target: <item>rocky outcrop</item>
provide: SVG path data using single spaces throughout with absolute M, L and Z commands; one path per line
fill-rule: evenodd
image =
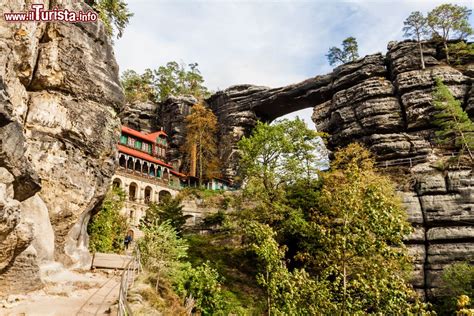
M 447 265 L 457 261 L 474 261 L 473 241 L 474 220 L 473 187 L 474 176 L 471 164 L 454 169 L 443 166 L 446 157 L 455 153 L 456 149 L 436 146 L 433 121 L 434 108 L 432 98 L 436 78 L 441 78 L 470 115 L 474 117 L 474 60 L 464 59 L 461 64 L 449 65 L 445 63 L 443 49 L 435 43 L 423 43 L 426 69 L 420 69 L 419 51 L 415 41 L 389 42 L 387 55 L 374 54 L 335 68 L 331 73 L 319 76 L 288 86 L 276 88 L 248 85 L 237 85 L 214 94 L 206 101 L 218 118 L 219 124 L 219 152 L 224 165 L 223 174 L 230 180 L 236 179 L 238 169 L 238 154 L 236 143 L 245 135 L 249 135 L 258 120 L 269 122 L 283 115 L 306 108 L 313 108 L 313 119 L 318 130 L 329 133 L 328 146 L 330 151 L 356 141 L 363 143 L 374 153 L 380 170 L 392 176 L 398 184 L 398 188 L 414 230 L 406 240 L 414 259 L 413 284 L 420 293 L 429 297 L 436 294 L 436 289 L 440 284 L 440 273 Z M 195 101 L 181 98 L 171 98 L 157 107 L 158 125 L 163 126 L 171 137 L 172 147 L 169 159 L 183 159 L 179 150 L 184 138 L 184 118 Z
M 308 107 L 314 108 L 313 119 L 318 130 L 329 133 L 328 145 L 331 150 L 355 142 L 362 142 L 373 152 L 382 171 L 394 176 L 414 229 L 406 241 L 415 260 L 413 283 L 419 292 L 429 297 L 436 294 L 436 289 L 440 284 L 440 274 L 447 265 L 457 261 L 474 261 L 474 186 L 473 166 L 467 165 L 456 170 L 443 168 L 441 161 L 454 152 L 453 148 L 440 148 L 435 144 L 433 118 L 435 110 L 432 101 L 435 77 L 441 78 L 472 117 L 474 105 L 473 91 L 474 61 L 466 60 L 463 64 L 454 66 L 445 64 L 442 49 L 434 43 L 424 43 L 426 69 L 420 70 L 419 53 L 415 42 L 389 43 L 387 55 L 377 54 L 367 56 L 357 61 L 339 66 L 330 74 L 315 77 L 293 85 L 274 89 L 248 85 L 235 86 L 211 96 L 207 101 L 219 119 L 221 139 L 231 140 L 234 149 L 228 152 L 225 174 L 232 179 L 238 170 L 235 144 L 242 136 L 250 133 L 257 120 L 270 121 L 282 115 Z
M 153 132 L 158 130 L 158 122 L 159 117 L 157 115 L 158 105 L 150 101 L 146 102 L 136 102 L 126 105 L 123 111 L 119 114 L 122 124 L 126 126 L 146 134 Z
M 157 122 L 161 129 L 162 127 L 168 135 L 169 147 L 167 154 L 168 161 L 176 161 L 179 169 L 181 169 L 182 162 L 185 158 L 181 149 L 185 141 L 185 117 L 190 114 L 192 106 L 198 102 L 196 98 L 190 96 L 188 97 L 172 97 L 159 104 L 157 108 Z
M 38 272 L 41 262 L 55 259 L 66 265 L 78 267 L 86 263 L 88 258 L 86 226 L 92 210 L 103 198 L 115 169 L 116 144 L 120 123 L 116 114 L 123 107 L 123 95 L 118 78 L 118 67 L 115 61 L 111 43 L 101 23 L 36 23 L 32 22 L 19 24 L 0 22 L 0 174 L 0 253 L 2 265 L 0 269 L 0 293 L 4 294 L 33 289 L 41 285 Z M 91 9 L 82 2 L 64 0 L 45 1 L 46 8 L 56 6 L 85 11 Z M 0 14 L 6 11 L 21 11 L 27 9 L 28 1 L 10 1 L 2 5 Z

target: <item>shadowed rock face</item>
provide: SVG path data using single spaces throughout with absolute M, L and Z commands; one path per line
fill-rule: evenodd
M 232 139 L 234 144 L 243 136 L 250 133 L 257 120 L 269 121 L 297 110 L 310 107 L 314 109 L 313 120 L 318 130 L 329 133 L 328 146 L 332 150 L 356 141 L 363 143 L 374 153 L 382 170 L 392 174 L 396 171 L 403 173 L 393 178 L 399 183 L 399 190 L 415 229 L 414 233 L 407 237 L 407 243 L 415 259 L 415 270 L 413 283 L 420 292 L 429 296 L 436 295 L 436 289 L 440 284 L 440 277 L 443 267 L 457 261 L 474 261 L 474 176 L 470 166 L 460 170 L 440 171 L 433 167 L 442 155 L 453 153 L 453 149 L 440 150 L 434 143 L 434 136 L 432 95 L 435 77 L 441 78 L 470 115 L 474 118 L 474 88 L 472 84 L 474 76 L 474 60 L 465 60 L 462 65 L 452 66 L 444 64 L 442 50 L 432 43 L 425 43 L 426 70 L 420 70 L 418 50 L 414 42 L 389 43 L 387 56 L 377 54 L 367 56 L 355 62 L 339 66 L 330 74 L 315 77 L 293 85 L 274 89 L 249 85 L 234 86 L 212 96 L 207 101 L 219 119 L 221 138 Z M 234 146 L 228 157 L 224 172 L 231 179 L 236 173 L 238 157 Z
M 120 124 L 116 113 L 123 107 L 123 95 L 118 78 L 118 69 L 110 42 L 101 23 L 72 24 L 66 23 L 28 23 L 16 24 L 0 21 L 0 242 L 0 293 L 15 293 L 40 287 L 39 267 L 43 261 L 57 260 L 69 266 L 81 266 L 87 263 L 88 256 L 86 227 L 91 211 L 103 198 L 115 169 L 116 144 Z M 90 9 L 82 1 L 45 1 L 46 8 L 56 6 L 85 11 Z M 8 1 L 1 6 L 0 15 L 5 11 L 21 11 L 26 9 L 29 1 Z

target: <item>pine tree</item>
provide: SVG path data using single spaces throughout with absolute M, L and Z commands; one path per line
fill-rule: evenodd
M 411 38 L 415 38 L 418 44 L 420 53 L 421 65 L 422 69 L 425 69 L 424 57 L 423 54 L 422 41 L 424 37 L 429 34 L 427 24 L 427 20 L 420 11 L 416 11 L 411 13 L 409 17 L 405 20 L 404 25 L 405 25 L 403 29 L 404 33 L 404 37 Z
M 447 42 L 452 38 L 461 40 L 474 33 L 474 31 L 470 25 L 468 20 L 471 13 L 471 10 L 466 7 L 452 4 L 443 4 L 428 12 L 427 23 L 433 32 L 434 37 L 442 41 L 445 49 L 447 62 L 449 65 L 449 48 Z
M 433 100 L 435 108 L 439 111 L 435 116 L 434 124 L 440 127 L 440 130 L 436 132 L 437 140 L 440 144 L 446 144 L 453 143 L 462 153 L 466 150 L 472 162 L 473 158 L 474 142 L 474 124 L 471 120 L 466 112 L 462 109 L 460 101 L 455 99 L 451 92 L 440 78 L 436 78 L 436 88 L 433 95 Z
M 220 176 L 219 167 L 219 162 L 217 148 L 217 132 L 218 130 L 217 119 L 213 112 L 200 101 L 192 107 L 191 112 L 185 119 L 186 127 L 186 138 L 185 143 L 182 149 L 188 156 L 191 164 L 192 164 L 191 160 L 196 158 L 197 172 L 197 176 L 199 180 L 199 185 L 201 186 L 204 179 L 207 178 L 207 179 Z M 195 158 L 191 153 L 196 152 Z
M 133 15 L 128 9 L 126 1 L 120 0 L 97 0 L 93 6 L 95 10 L 99 13 L 99 17 L 103 22 L 105 26 L 106 30 L 109 35 L 113 35 L 114 31 L 114 25 L 117 30 L 117 38 L 121 37 L 125 28 Z
M 329 63 L 331 66 L 335 65 L 339 63 L 345 63 L 357 60 L 359 58 L 358 49 L 358 45 L 357 41 L 355 37 L 349 37 L 342 41 L 342 49 L 335 47 L 331 47 L 328 52 L 327 56 Z

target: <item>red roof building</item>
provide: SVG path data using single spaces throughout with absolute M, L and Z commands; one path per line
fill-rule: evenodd
M 166 152 L 168 147 L 167 140 L 167 134 L 161 130 L 153 133 L 145 134 L 128 127 L 122 126 L 122 130 L 118 146 L 119 156 L 119 166 L 125 171 L 148 178 L 155 178 L 158 180 L 173 183 L 175 187 L 181 187 L 181 180 L 187 176 L 174 169 L 172 165 L 166 162 Z

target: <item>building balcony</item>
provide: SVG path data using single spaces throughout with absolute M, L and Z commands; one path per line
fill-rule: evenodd
M 117 174 L 120 174 L 131 178 L 135 178 L 136 180 L 145 181 L 152 183 L 157 184 L 174 189 L 179 190 L 177 189 L 181 189 L 181 185 L 176 183 L 178 181 L 172 181 L 161 178 L 154 176 L 138 171 L 130 169 L 129 169 L 119 166 L 116 171 Z

